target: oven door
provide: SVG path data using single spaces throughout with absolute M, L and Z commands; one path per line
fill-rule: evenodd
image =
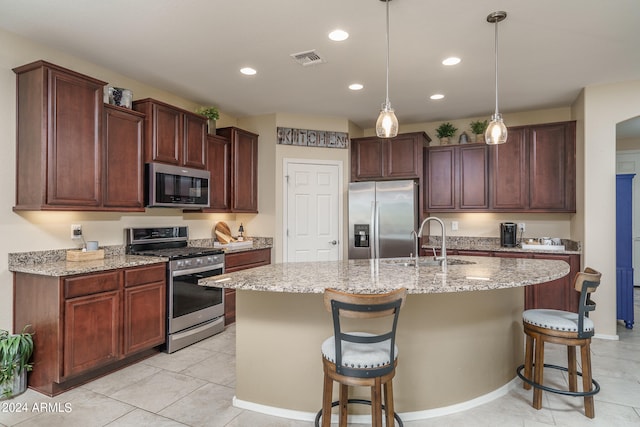
M 224 270 L 224 264 L 216 266 L 209 266 L 180 271 L 171 272 L 171 277 L 169 293 L 168 328 L 170 334 L 183 330 L 219 317 L 224 315 L 224 288 L 207 287 L 198 285 L 198 280 L 222 274 Z

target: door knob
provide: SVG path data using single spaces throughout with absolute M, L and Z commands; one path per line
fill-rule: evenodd
M 337 240 L 333 240 L 333 241 L 328 242 L 333 245 L 337 245 L 338 241 Z

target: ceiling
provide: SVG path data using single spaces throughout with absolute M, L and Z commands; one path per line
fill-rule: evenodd
M 344 117 L 364 128 L 373 127 L 385 95 L 385 2 L 378 0 L 136 0 L 79 1 L 75 0 L 0 0 L 0 28 L 68 53 L 204 105 L 215 105 L 228 114 L 239 117 L 275 113 L 290 113 Z M 501 113 L 570 106 L 584 86 L 640 79 L 640 4 L 639 0 L 393 0 L 390 4 L 390 100 L 401 124 L 490 116 L 494 108 L 494 25 L 485 21 L 489 12 L 505 10 L 509 17 L 499 24 L 499 104 Z M 327 62 L 309 66 L 298 65 L 289 55 L 315 49 Z M 327 34 L 338 27 L 351 34 L 344 42 L 329 41 Z M 440 61 L 451 55 L 462 57 L 461 64 L 445 68 Z M 242 76 L 238 70 L 245 65 L 258 69 L 256 76 Z M 355 93 L 346 87 L 353 82 L 363 83 L 364 89 Z M 447 97 L 437 102 L 428 98 L 436 92 Z

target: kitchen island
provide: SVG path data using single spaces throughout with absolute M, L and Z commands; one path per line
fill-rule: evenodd
M 321 405 L 322 385 L 322 369 L 320 343 L 333 333 L 331 315 L 324 309 L 322 293 L 328 287 L 355 293 L 381 293 L 402 287 L 407 288 L 409 295 L 400 316 L 398 331 L 399 361 L 394 386 L 396 409 L 405 420 L 417 419 L 464 409 L 505 394 L 515 375 L 515 369 L 523 361 L 523 339 L 521 319 L 524 286 L 548 282 L 564 276 L 569 272 L 569 265 L 562 261 L 461 256 L 450 257 L 447 269 L 431 265 L 412 266 L 409 259 L 357 260 L 326 262 L 275 264 L 201 280 L 200 285 L 233 288 L 237 290 L 236 363 L 236 406 L 290 418 L 312 420 Z M 363 390 L 355 397 L 367 395 L 368 390 Z

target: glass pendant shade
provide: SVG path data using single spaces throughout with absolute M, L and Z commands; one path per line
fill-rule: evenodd
M 491 120 L 485 132 L 485 140 L 486 144 L 491 145 L 504 144 L 507 140 L 507 135 L 508 133 L 507 128 L 503 121 L 501 114 L 497 113 L 497 114 L 492 115 Z
M 398 132 L 398 121 L 393 109 L 391 108 L 389 104 L 384 104 L 378 117 L 376 124 L 376 135 L 381 138 L 391 138 L 397 136 Z

